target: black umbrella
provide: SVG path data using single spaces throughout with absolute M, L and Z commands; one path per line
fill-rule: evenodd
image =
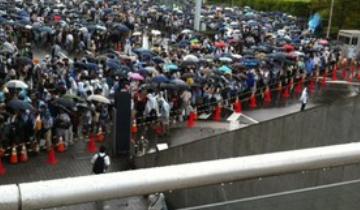
M 119 24 L 115 24 L 112 28 L 112 32 L 115 33 L 113 32 L 118 33 L 128 33 L 130 30 L 126 25 L 118 23 Z
M 28 103 L 18 99 L 13 99 L 6 105 L 10 108 L 15 111 L 24 110 L 33 110 L 33 107 Z
M 56 107 L 70 109 L 68 110 L 73 110 L 74 108 L 75 106 L 76 108 L 76 104 L 73 100 L 66 98 L 59 98 L 54 101 L 54 104 Z

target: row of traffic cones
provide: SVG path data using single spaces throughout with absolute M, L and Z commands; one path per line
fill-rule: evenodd
M 12 147 L 11 152 L 10 158 L 9 160 L 10 164 L 16 164 L 20 162 L 27 162 L 29 159 L 27 151 L 26 146 L 25 144 L 22 144 L 20 154 L 18 157 L 16 146 Z M 99 129 L 99 132 L 95 135 L 90 135 L 88 146 L 88 152 L 93 153 L 97 152 L 97 149 L 95 141 L 102 142 L 105 140 L 105 136 L 101 129 Z M 57 158 L 56 159 L 56 155 L 54 147 L 51 147 L 48 152 L 48 156 L 47 163 L 51 165 L 55 165 L 59 162 Z M 65 150 L 65 145 L 63 140 L 61 136 L 58 143 L 56 146 L 56 151 L 62 154 Z M 3 154 L 0 157 L 0 176 L 2 176 L 6 174 L 6 169 L 3 164 L 2 159 L 2 157 L 5 155 Z M 1 153 L 4 153 L 4 149 L 1 149 Z

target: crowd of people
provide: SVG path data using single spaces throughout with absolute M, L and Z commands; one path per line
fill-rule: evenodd
M 204 112 L 211 112 L 215 105 L 229 106 L 233 100 L 246 98 L 251 94 L 281 85 L 286 86 L 291 81 L 296 82 L 308 77 L 322 74 L 339 60 L 340 52 L 326 40 L 318 38 L 308 31 L 305 22 L 290 15 L 278 12 L 258 12 L 248 7 L 242 8 L 231 8 L 212 6 L 204 6 L 202 10 L 202 20 L 207 29 L 206 33 L 195 32 L 189 29 L 193 24 L 193 9 L 191 4 L 185 4 L 181 7 L 160 6 L 153 0 L 135 1 L 98 0 L 24 1 L 0 1 L 0 38 L 2 44 L 0 50 L 0 117 L 0 147 L 5 148 L 26 144 L 32 147 L 48 149 L 62 139 L 68 147 L 76 140 L 100 131 L 108 132 L 108 123 L 112 117 L 111 108 L 116 90 L 129 91 L 132 97 L 133 122 L 140 124 L 146 122 L 159 124 L 167 130 L 171 119 L 185 120 L 191 111 Z

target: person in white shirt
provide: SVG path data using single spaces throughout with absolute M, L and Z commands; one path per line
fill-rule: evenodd
M 93 173 L 96 174 L 100 174 L 104 173 L 109 170 L 110 164 L 110 159 L 108 155 L 106 153 L 106 148 L 103 146 L 102 145 L 99 149 L 99 152 L 94 155 L 91 160 L 91 164 L 93 165 Z
M 308 103 L 309 97 L 308 89 L 306 85 L 302 91 L 300 99 L 301 105 L 301 110 L 299 111 L 304 111 L 307 103 Z

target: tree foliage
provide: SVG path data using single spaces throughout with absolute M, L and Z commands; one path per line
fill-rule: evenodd
M 323 23 L 324 29 L 326 28 L 330 10 L 331 0 L 224 0 L 210 0 L 210 3 L 227 4 L 232 4 L 240 6 L 249 6 L 257 10 L 268 11 L 281 11 L 289 13 L 296 16 L 301 17 L 308 18 L 312 14 L 319 12 L 323 19 Z M 334 7 L 333 23 L 332 34 L 337 34 L 337 31 L 341 29 L 360 29 L 360 0 L 335 0 Z

